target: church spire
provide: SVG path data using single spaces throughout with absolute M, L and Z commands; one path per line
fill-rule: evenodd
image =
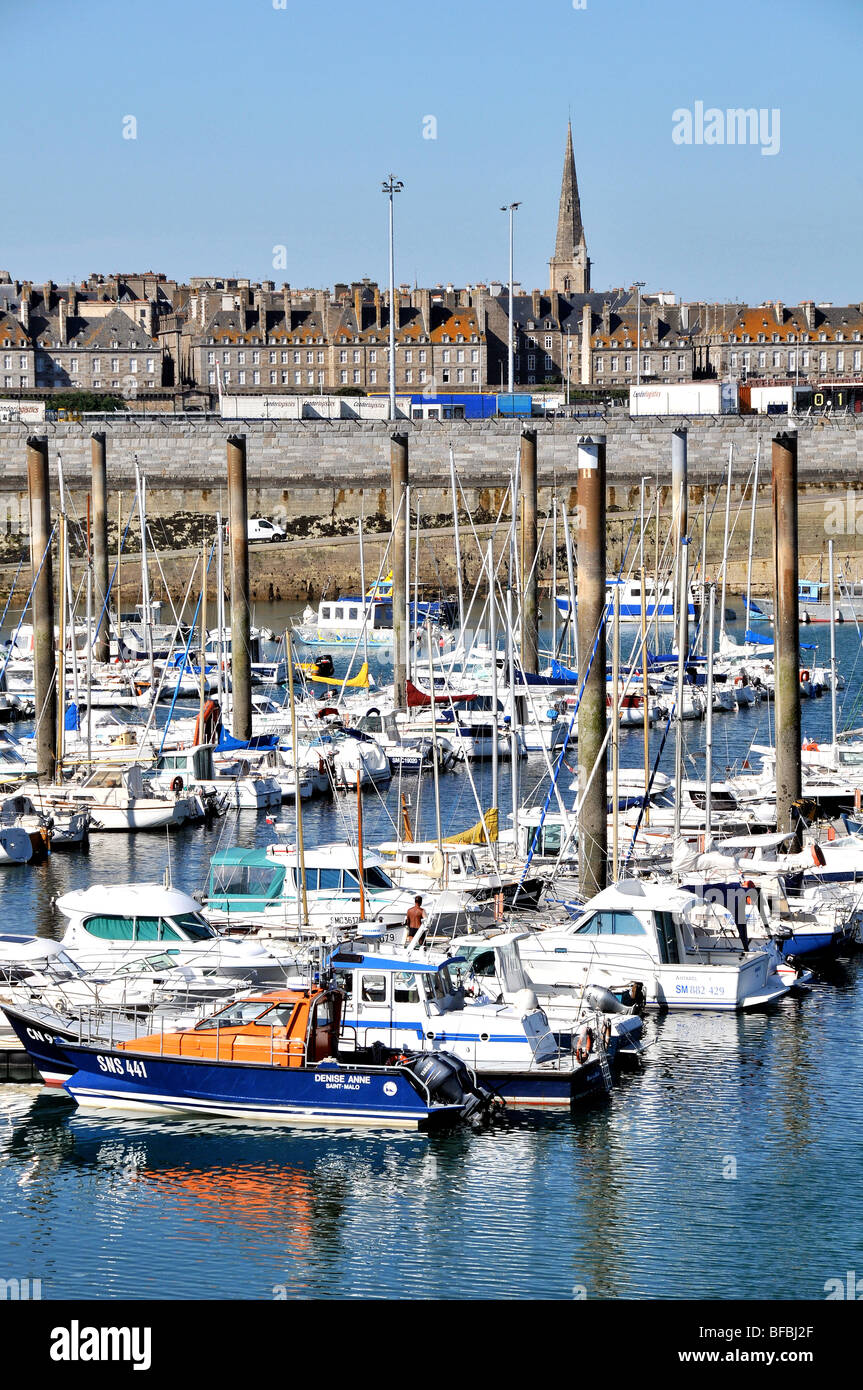
M 586 293 L 590 287 L 590 264 L 586 252 L 586 242 L 582 220 L 573 148 L 571 122 L 568 128 L 560 197 L 555 252 L 550 264 L 550 289 L 562 293 Z

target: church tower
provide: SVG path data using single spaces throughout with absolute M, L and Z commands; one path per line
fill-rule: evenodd
M 583 293 L 590 291 L 590 262 L 587 256 L 584 230 L 582 222 L 570 123 L 568 129 L 560 198 L 555 252 L 549 263 L 549 288 L 563 295 Z

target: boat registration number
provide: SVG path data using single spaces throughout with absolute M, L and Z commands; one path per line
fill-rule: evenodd
M 124 1058 L 97 1056 L 96 1060 L 100 1070 L 107 1074 L 122 1075 L 126 1074 L 146 1078 L 147 1072 L 144 1063 L 139 1060 L 132 1058 Z

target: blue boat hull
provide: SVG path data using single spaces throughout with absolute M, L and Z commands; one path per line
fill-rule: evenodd
M 142 1111 L 208 1114 L 239 1120 L 261 1120 L 294 1126 L 326 1124 L 394 1128 L 426 1129 L 457 1122 L 463 1113 L 459 1105 L 429 1105 L 406 1069 L 330 1064 L 294 1068 L 246 1063 L 218 1062 L 72 1044 L 65 1050 L 75 1072 L 63 1084 L 80 1106 Z

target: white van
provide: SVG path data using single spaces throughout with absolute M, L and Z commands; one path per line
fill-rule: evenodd
M 272 521 L 262 518 L 248 518 L 248 541 L 258 540 L 269 541 L 283 541 L 287 538 L 285 529 Z M 229 541 L 229 524 L 225 522 L 225 540 Z

